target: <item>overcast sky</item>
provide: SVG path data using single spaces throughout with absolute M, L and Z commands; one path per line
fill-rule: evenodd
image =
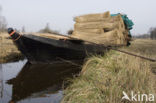
M 101 13 L 106 11 L 110 11 L 112 13 L 123 13 L 127 14 L 130 19 L 132 19 L 135 25 L 133 30 L 132 31 L 133 34 L 136 34 L 147 33 L 150 27 L 156 27 L 156 0 L 0 0 L 0 5 L 1 5 L 3 9 L 2 13 L 6 18 L 9 27 L 13 27 L 19 29 L 21 29 L 24 25 L 27 32 L 34 32 L 39 30 L 40 29 L 45 27 L 46 23 L 49 23 L 51 28 L 54 30 L 58 30 L 62 33 L 66 33 L 66 31 L 72 28 L 73 28 L 74 20 L 73 22 L 73 17 L 83 14 L 94 13 Z

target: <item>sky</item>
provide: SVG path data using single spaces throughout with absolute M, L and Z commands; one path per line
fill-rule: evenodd
M 156 0 L 0 0 L 0 5 L 1 5 L 3 9 L 2 11 L 2 15 L 5 16 L 9 27 L 20 29 L 24 26 L 26 31 L 29 32 L 35 32 L 45 27 L 48 22 L 49 24 L 51 29 L 59 31 L 63 34 L 65 34 L 68 30 L 73 28 L 75 22 L 73 21 L 73 17 L 85 14 L 96 13 L 102 13 L 108 11 L 113 14 L 116 13 L 122 13 L 127 14 L 130 19 L 134 22 L 134 29 L 131 31 L 133 35 L 147 33 L 151 27 L 156 27 L 156 14 L 155 12 L 156 8 L 155 3 L 156 5 Z

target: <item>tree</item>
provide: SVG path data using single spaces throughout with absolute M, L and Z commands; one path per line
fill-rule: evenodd
M 57 34 L 61 34 L 59 32 L 55 30 L 55 31 L 50 29 L 49 24 L 50 23 L 47 23 L 44 29 L 39 30 L 39 33 L 46 33 Z
M 47 23 L 44 29 L 42 29 L 38 32 L 43 33 L 52 33 L 52 31 L 49 26 L 49 23 Z
M 156 28 L 150 28 L 149 32 L 150 34 L 150 38 L 152 39 L 156 39 Z
M 2 13 L 2 7 L 0 5 L 0 32 L 5 32 L 6 31 L 7 25 L 5 17 L 1 15 Z
M 25 33 L 25 27 L 23 25 L 21 32 L 24 33 Z

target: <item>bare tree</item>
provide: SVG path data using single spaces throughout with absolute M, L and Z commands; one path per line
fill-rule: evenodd
M 23 25 L 21 32 L 24 33 L 25 33 L 25 27 Z
M 42 29 L 38 32 L 43 33 L 51 33 L 52 31 L 49 26 L 49 23 L 47 23 L 44 29 Z
M 156 27 L 154 28 L 150 28 L 149 32 L 150 34 L 151 39 L 156 39 Z
M 2 16 L 2 7 L 0 5 L 0 32 L 5 32 L 6 31 L 7 25 L 6 20 L 4 16 Z
M 59 31 L 53 30 L 50 29 L 49 24 L 50 23 L 47 23 L 44 29 L 39 30 L 39 33 L 47 33 L 56 34 L 60 34 Z

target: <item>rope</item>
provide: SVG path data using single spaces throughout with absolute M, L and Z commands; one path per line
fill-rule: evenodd
M 142 59 L 144 59 L 152 62 L 156 62 L 156 59 L 154 59 L 146 57 L 139 55 L 135 54 L 125 51 L 117 49 L 111 48 L 110 49 L 120 52 L 133 56 L 138 57 Z
M 119 47 L 126 46 L 124 45 L 115 46 L 113 47 L 114 46 L 106 46 L 103 44 L 100 45 L 100 46 L 104 48 L 110 49 L 116 51 L 127 54 L 133 56 L 138 57 L 142 59 L 144 59 L 152 62 L 156 62 L 156 59 L 154 59 L 146 57 L 139 55 L 128 52 L 123 50 L 115 49 L 114 47 Z M 96 43 L 84 40 L 71 37 L 68 36 L 69 38 L 77 40 L 82 40 L 82 41 L 90 43 L 96 45 L 98 45 L 100 44 L 96 44 Z

